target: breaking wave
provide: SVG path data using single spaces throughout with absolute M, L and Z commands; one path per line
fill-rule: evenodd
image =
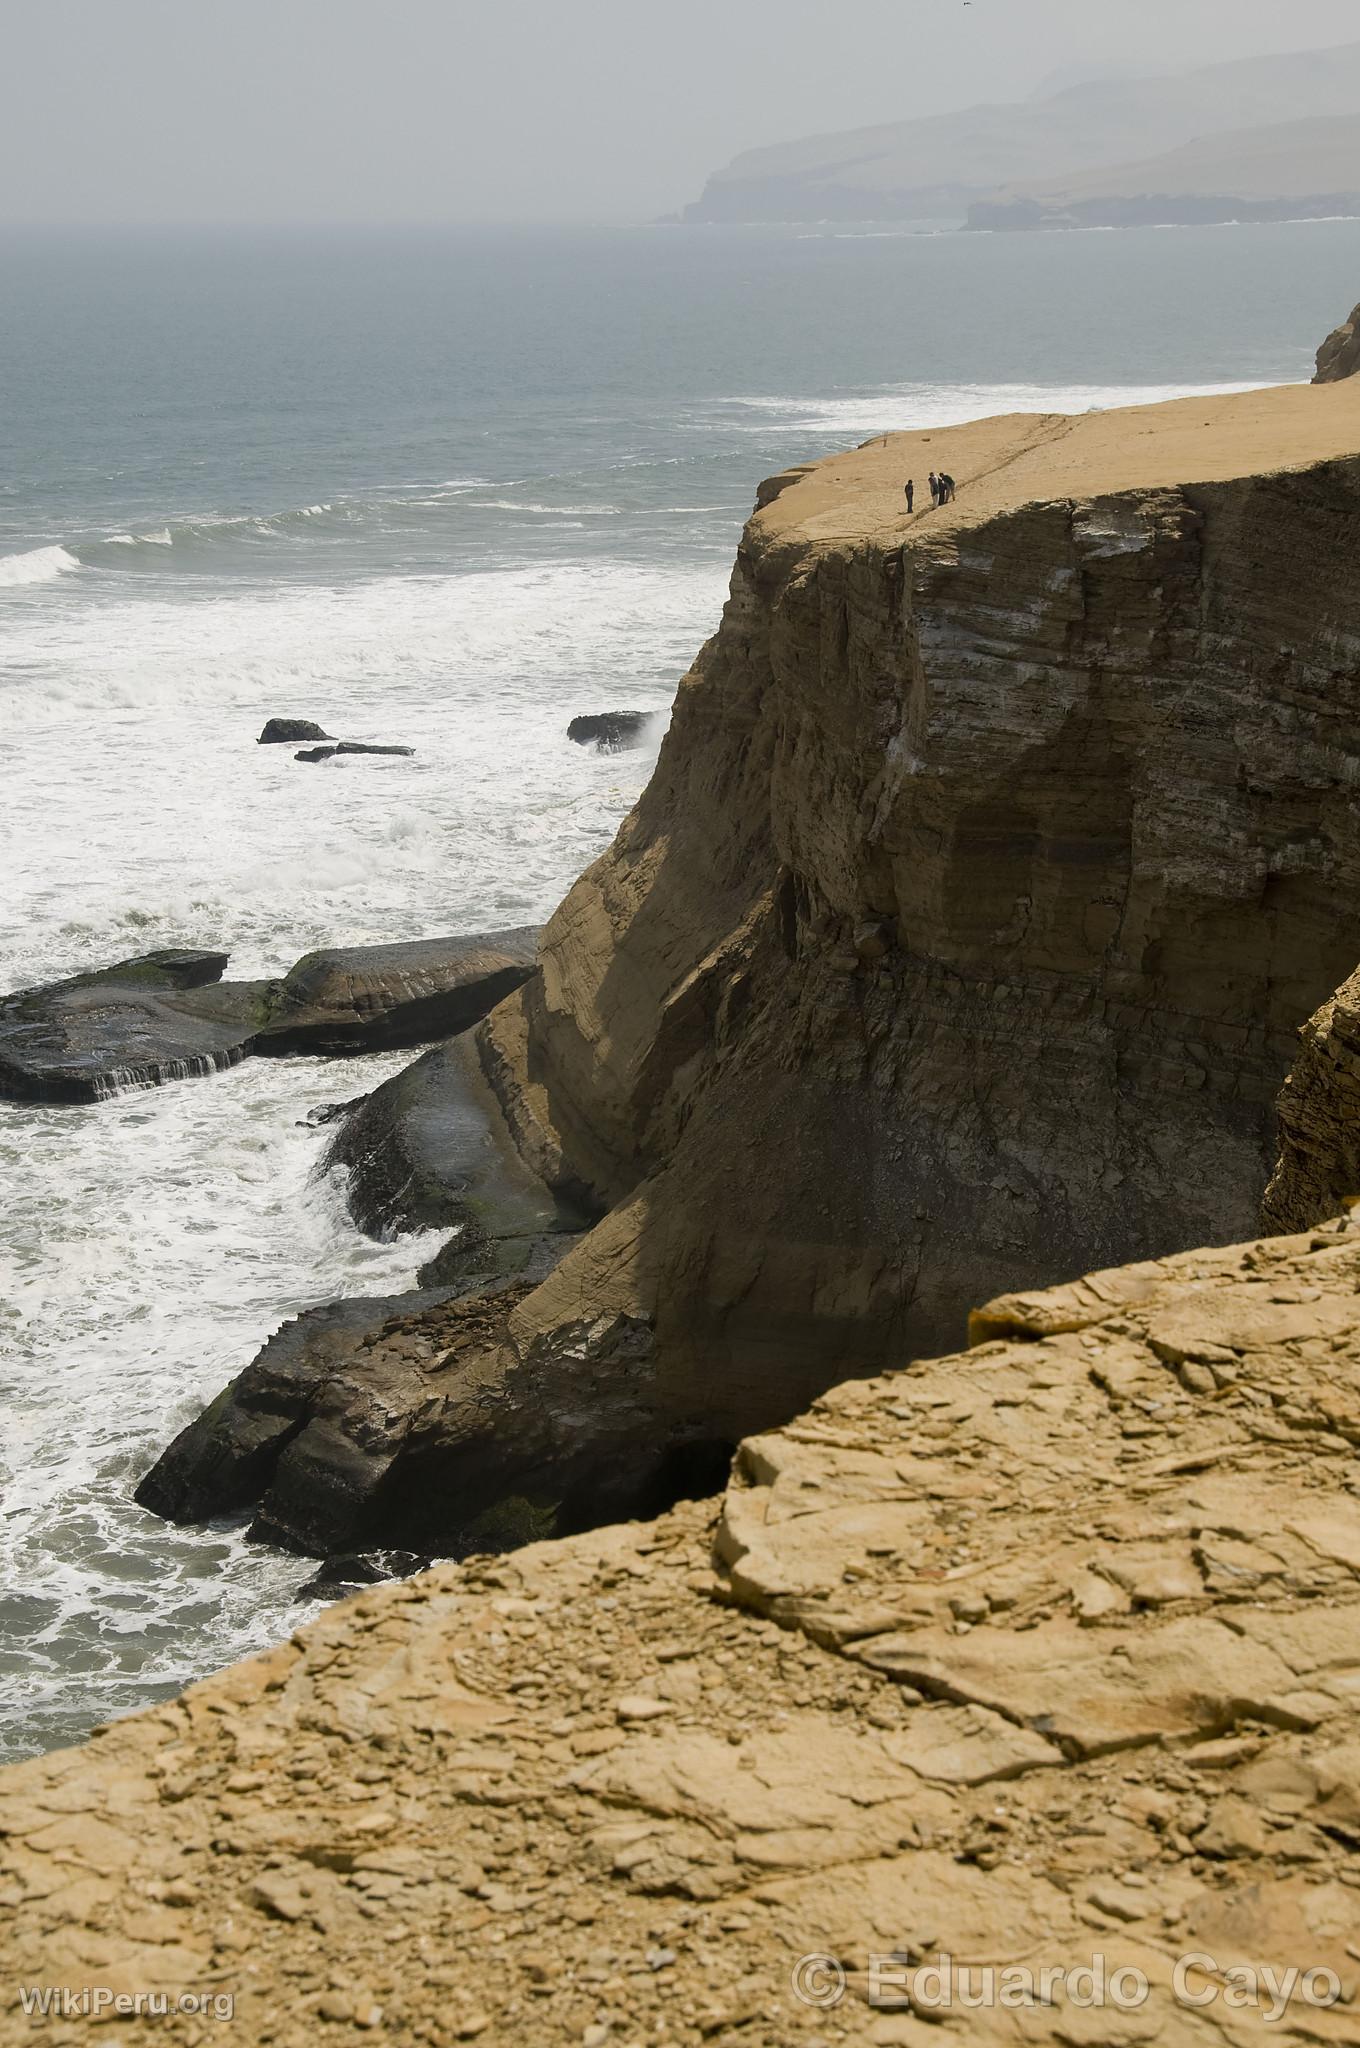
M 51 545 L 42 548 L 0 556 L 0 587 L 12 587 L 49 582 L 81 567 L 80 561 L 63 546 Z

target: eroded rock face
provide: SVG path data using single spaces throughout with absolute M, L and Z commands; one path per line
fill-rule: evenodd
M 1356 306 L 1350 317 L 1325 339 L 1318 350 L 1315 383 L 1336 382 L 1360 373 L 1360 306 Z
M 724 2040 L 768 2048 L 835 2038 L 920 2048 L 939 2037 L 986 2044 L 1349 2043 L 1355 2034 L 1354 1907 L 1360 1880 L 1360 1510 L 1352 1486 L 1360 1426 L 1360 1236 L 1346 1219 L 1303 1235 L 1178 1256 L 987 1304 L 971 1351 L 839 1388 L 788 1427 L 744 1444 L 723 1501 L 365 1590 L 270 1652 L 72 1749 L 0 1772 L 0 1961 L 17 1984 L 129 1984 L 230 1994 L 242 2037 L 311 2046 L 343 2028 L 494 2041 Z M 923 1970 L 946 1952 L 957 1970 L 1014 1962 L 1141 1972 L 1146 1992 L 1096 2008 L 1062 1991 L 1023 2010 L 953 1979 L 955 2024 Z M 807 1955 L 834 1959 L 846 1975 L 838 2006 L 800 2003 L 789 1973 Z M 1281 2007 L 1266 1985 L 1226 2003 L 1226 1971 L 1300 1971 Z M 1185 1956 L 1209 1957 L 1215 1974 L 1175 1975 Z

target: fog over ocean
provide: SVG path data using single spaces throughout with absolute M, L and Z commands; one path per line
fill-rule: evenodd
M 739 531 L 761 476 L 882 431 L 1019 410 L 1076 410 L 1309 377 L 1314 347 L 1360 291 L 1360 222 L 1000 237 L 842 227 L 1 237 L 0 756 L 4 787 L 0 987 L 8 990 L 173 943 L 228 949 L 235 977 L 280 972 L 307 949 L 540 921 L 608 839 L 650 772 L 651 755 L 595 756 L 565 740 L 577 711 L 660 709 L 718 617 Z M 340 1188 L 318 1182 L 309 1107 L 368 1089 L 411 1055 L 267 1062 L 83 1108 L 0 1105 L 0 1759 L 66 1740 L 288 1633 L 311 1610 L 295 1599 L 307 1562 L 244 1545 L 237 1526 L 175 1531 L 131 1504 L 131 1488 L 164 1443 L 290 1313 L 338 1294 L 409 1286 L 428 1240 L 372 1245 L 347 1223 Z M 254 739 L 269 715 L 313 717 L 339 736 L 414 745 L 415 756 L 303 763 Z

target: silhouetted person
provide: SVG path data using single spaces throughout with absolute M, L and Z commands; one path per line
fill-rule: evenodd
M 912 514 L 914 510 L 914 479 L 908 479 L 904 487 L 907 513 Z

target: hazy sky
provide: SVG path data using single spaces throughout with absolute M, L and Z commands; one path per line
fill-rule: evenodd
M 696 197 L 708 173 L 745 147 L 987 99 L 1022 97 L 1053 70 L 1118 61 L 1149 69 L 1360 39 L 1354 0 L 974 0 L 642 0 L 171 0 L 0 0 L 0 221 L 460 220 L 649 217 Z

